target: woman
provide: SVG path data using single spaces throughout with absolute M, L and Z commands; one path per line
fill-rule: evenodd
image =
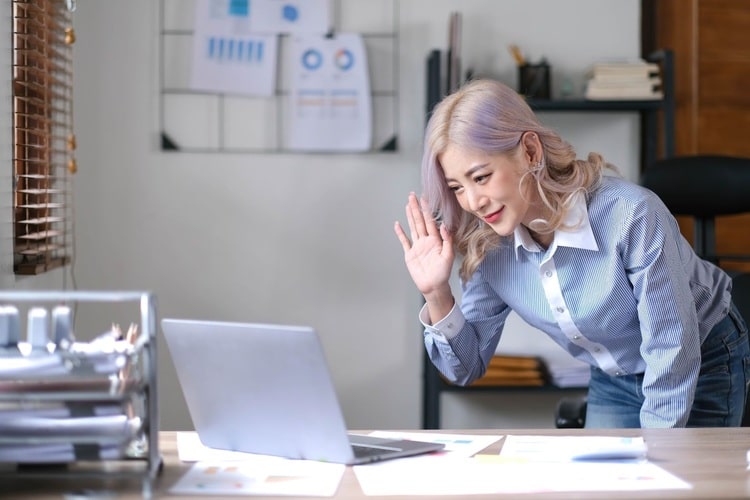
M 644 427 L 739 426 L 742 420 L 749 377 L 750 354 L 745 323 L 731 301 L 731 278 L 716 266 L 699 258 L 681 234 L 675 219 L 655 194 L 616 175 L 605 175 L 605 169 L 615 169 L 594 152 L 583 161 L 557 133 L 543 126 L 517 92 L 494 80 L 471 81 L 437 105 L 427 125 L 422 170 L 423 200 L 410 193 L 406 208 L 409 236 L 397 221 L 394 229 L 403 247 L 408 271 L 426 301 L 419 317 L 425 328 L 425 346 L 434 365 L 452 382 L 465 385 L 481 377 L 494 353 L 510 311 L 544 332 L 576 358 L 592 365 L 585 427 Z M 449 283 L 456 252 L 460 256 L 461 300 L 458 307 Z

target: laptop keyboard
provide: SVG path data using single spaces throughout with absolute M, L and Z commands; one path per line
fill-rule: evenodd
M 365 458 L 380 455 L 382 455 L 385 449 L 364 445 L 351 444 L 355 457 L 360 458 Z

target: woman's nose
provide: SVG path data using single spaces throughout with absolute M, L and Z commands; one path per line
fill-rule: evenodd
M 467 192 L 467 200 L 469 209 L 474 212 L 478 212 L 485 206 L 486 202 L 486 197 L 479 190 L 473 189 L 469 189 Z

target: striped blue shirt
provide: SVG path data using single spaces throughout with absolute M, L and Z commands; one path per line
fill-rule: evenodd
M 700 345 L 714 325 L 726 316 L 731 300 L 731 277 L 714 265 L 699 258 L 680 232 L 677 222 L 660 199 L 649 190 L 620 178 L 605 176 L 599 187 L 577 201 L 566 222 L 581 224 L 573 230 L 557 230 L 547 251 L 536 244 L 524 226 L 487 255 L 469 281 L 462 284 L 461 304 L 432 326 L 424 308 L 419 316 L 425 328 L 425 343 L 429 357 L 443 375 L 461 386 L 481 377 L 494 354 L 508 314 L 513 310 L 528 324 L 544 332 L 576 358 L 599 368 L 612 376 L 644 373 L 643 390 L 645 401 L 640 413 L 642 427 L 680 427 L 686 424 L 692 404 L 700 365 Z

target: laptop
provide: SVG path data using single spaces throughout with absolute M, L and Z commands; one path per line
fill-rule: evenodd
M 393 439 L 348 433 L 317 332 L 312 327 L 165 318 L 160 324 L 195 428 L 203 444 L 211 448 L 354 465 L 442 450 L 444 444 L 400 439 Z

